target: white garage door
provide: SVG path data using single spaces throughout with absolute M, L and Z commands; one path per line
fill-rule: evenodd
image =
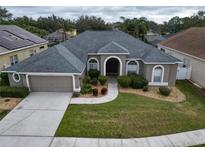
M 72 92 L 73 90 L 73 81 L 71 76 L 39 76 L 29 76 L 29 82 L 31 91 L 36 92 Z

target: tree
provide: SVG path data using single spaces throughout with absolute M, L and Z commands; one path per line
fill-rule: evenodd
M 9 11 L 5 8 L 0 7 L 0 19 L 6 20 L 4 19 L 10 19 L 12 16 L 12 14 L 8 12 Z

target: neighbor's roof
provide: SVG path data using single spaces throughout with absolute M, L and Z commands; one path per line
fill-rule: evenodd
M 0 53 L 6 52 L 8 51 L 33 45 L 46 42 L 47 41 L 43 39 L 21 28 L 17 26 L 13 25 L 0 25 Z
M 60 44 L 50 48 L 42 53 L 34 56 L 30 58 L 12 66 L 6 69 L 6 71 L 32 72 L 56 72 L 73 73 L 77 73 L 82 72 L 86 65 L 88 56 L 88 53 L 97 54 L 102 53 L 106 54 L 111 53 L 125 54 L 126 52 L 128 58 L 139 58 L 149 63 L 153 62 L 166 63 L 174 63 L 179 62 L 179 60 L 170 56 L 169 56 L 156 48 L 141 41 L 137 39 L 126 33 L 119 31 L 87 31 L 80 34 L 76 37 L 66 41 Z
M 194 27 L 178 33 L 171 37 L 166 40 L 162 41 L 160 44 L 166 47 L 174 49 L 187 54 L 198 57 L 204 59 L 205 59 L 205 28 L 203 27 Z

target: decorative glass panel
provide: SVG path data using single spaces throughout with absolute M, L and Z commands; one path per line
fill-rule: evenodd
M 95 59 L 91 59 L 89 62 L 89 69 L 98 69 L 98 64 L 96 60 Z
M 156 69 L 155 67 L 154 74 L 154 82 L 161 82 L 162 76 L 162 68 L 161 67 L 157 67 Z

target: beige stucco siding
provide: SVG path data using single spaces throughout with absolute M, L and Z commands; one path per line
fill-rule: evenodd
M 190 60 L 190 64 L 192 68 L 191 75 L 191 80 L 198 84 L 199 85 L 203 87 L 205 87 L 205 59 L 204 61 L 193 57 L 191 56 L 186 55 L 173 50 L 167 49 L 161 46 L 158 47 L 165 49 L 165 52 L 168 53 L 173 56 L 181 60 L 182 61 L 185 59 L 183 58 Z
M 177 64 L 164 64 L 162 65 L 164 68 L 164 75 L 163 82 L 167 82 L 169 86 L 173 86 L 175 85 L 176 77 L 177 68 Z M 157 64 L 144 64 L 143 69 L 143 76 L 150 82 L 152 82 L 152 73 L 153 67 L 157 66 L 155 65 Z
M 47 44 L 40 44 L 42 45 L 37 45 L 37 46 L 24 49 L 12 52 L 6 54 L 0 55 L 0 71 L 4 69 L 4 67 L 2 66 L 6 65 L 10 65 L 10 57 L 16 55 L 17 55 L 18 59 L 18 61 L 21 61 L 25 59 L 30 57 L 31 50 L 35 50 L 37 54 L 38 53 L 39 53 L 47 49 L 48 48 Z M 44 48 L 42 49 L 39 48 L 41 47 L 44 46 Z

